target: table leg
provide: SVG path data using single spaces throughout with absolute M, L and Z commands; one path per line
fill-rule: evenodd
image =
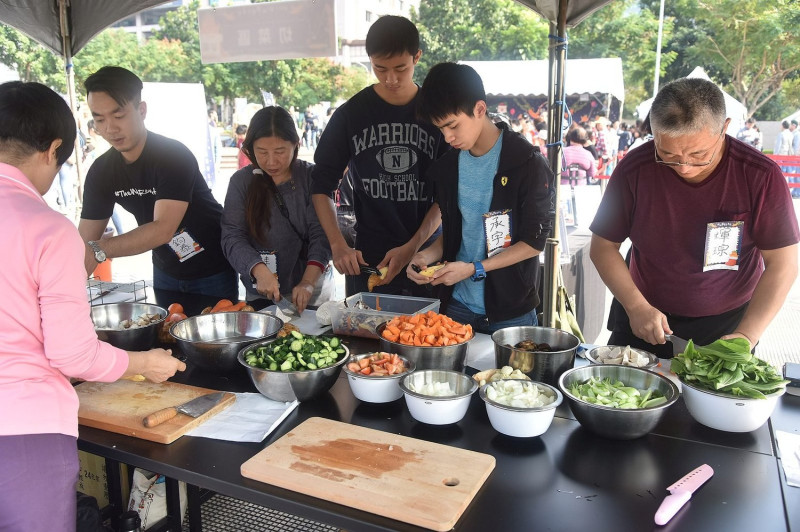
M 169 523 L 169 529 L 175 531 L 181 530 L 181 520 L 182 516 L 180 504 L 180 498 L 179 481 L 168 477 L 165 478 L 167 501 L 167 519 Z
M 109 506 L 103 510 L 108 513 L 104 517 L 116 517 L 125 511 L 127 504 L 122 499 L 122 491 L 120 469 L 120 462 L 109 458 L 105 458 L 107 485 L 109 500 Z
M 187 484 L 187 496 L 188 514 L 189 528 L 190 532 L 202 532 L 202 523 L 201 508 L 203 500 L 200 488 L 193 485 Z

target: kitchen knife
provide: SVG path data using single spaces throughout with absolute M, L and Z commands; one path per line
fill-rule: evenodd
M 181 413 L 195 418 L 207 412 L 217 404 L 224 398 L 225 392 L 217 392 L 198 397 L 183 404 L 177 406 L 165 408 L 146 416 L 143 420 L 143 425 L 148 428 L 154 427 L 173 418 L 179 413 Z
M 714 471 L 709 465 L 705 464 L 692 471 L 672 485 L 666 489 L 671 493 L 663 501 L 655 515 L 655 523 L 659 525 L 664 525 L 678 512 L 691 497 L 693 492 L 695 491 L 714 475 Z
M 275 303 L 277 308 L 281 310 L 282 313 L 289 317 L 296 317 L 300 314 L 297 311 L 296 307 L 292 304 L 291 300 L 286 298 L 287 297 L 282 296 L 280 300 Z
M 682 338 L 669 334 L 665 334 L 665 339 L 673 344 L 673 354 L 675 355 L 683 353 L 688 345 L 688 341 Z

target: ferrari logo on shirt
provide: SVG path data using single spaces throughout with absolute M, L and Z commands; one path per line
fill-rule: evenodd
M 502 186 L 506 186 L 508 182 L 508 178 L 507 176 L 503 176 L 501 179 L 501 184 Z

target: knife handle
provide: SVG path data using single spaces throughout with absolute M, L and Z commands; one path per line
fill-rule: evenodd
M 691 498 L 691 491 L 682 491 L 675 494 L 668 495 L 661 504 L 655 515 L 655 523 L 659 525 L 665 525 Z
M 175 407 L 168 407 L 146 416 L 143 420 L 143 425 L 148 428 L 152 428 L 175 417 L 179 413 Z

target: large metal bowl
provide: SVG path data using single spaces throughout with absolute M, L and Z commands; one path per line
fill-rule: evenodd
M 143 351 L 151 349 L 156 343 L 159 331 L 167 315 L 167 310 L 161 307 L 152 304 L 127 302 L 97 305 L 91 308 L 91 316 L 98 338 L 116 347 L 129 351 Z M 127 329 L 120 329 L 120 321 L 131 319 L 135 319 L 144 314 L 160 314 L 161 319 L 147 326 Z
M 283 326 L 283 322 L 275 316 L 258 312 L 243 312 L 239 311 L 199 315 L 178 322 L 171 327 L 170 333 L 176 340 L 179 347 L 189 360 L 201 368 L 214 371 L 229 371 L 237 368 L 237 355 L 241 349 L 255 342 L 275 336 Z
M 381 335 L 387 324 L 383 323 L 376 328 L 379 336 L 380 351 L 395 353 L 413 362 L 417 370 L 430 369 L 452 370 L 462 372 L 464 371 L 468 352 L 468 341 L 459 344 L 446 346 L 417 346 L 402 344 L 388 340 Z
M 250 366 L 244 359 L 246 352 L 272 343 L 276 339 L 272 339 L 247 346 L 240 350 L 237 358 L 239 363 L 246 368 L 253 383 L 260 393 L 270 399 L 282 402 L 301 401 L 308 401 L 329 390 L 337 380 L 343 365 L 350 359 L 348 347 L 341 343 L 345 352 L 335 364 L 321 369 L 298 371 L 273 371 Z
M 533 380 L 556 386 L 559 378 L 563 373 L 574 365 L 575 353 L 581 341 L 574 335 L 559 329 L 534 326 L 516 326 L 498 330 L 492 334 L 495 350 L 496 367 L 510 366 L 514 369 L 518 369 Z M 549 352 L 539 351 L 527 351 L 514 348 L 515 345 L 524 340 L 530 340 L 539 343 L 548 343 L 554 351 Z
M 578 421 L 589 430 L 603 437 L 623 440 L 639 438 L 653 430 L 671 405 L 677 401 L 679 394 L 677 386 L 669 379 L 650 370 L 620 365 L 589 365 L 570 369 L 560 377 L 558 384 L 572 411 Z M 629 386 L 642 390 L 657 390 L 666 397 L 667 402 L 655 407 L 640 409 L 620 409 L 598 405 L 581 400 L 572 395 L 569 390 L 571 385 L 583 383 L 592 376 L 596 378 L 618 380 Z

